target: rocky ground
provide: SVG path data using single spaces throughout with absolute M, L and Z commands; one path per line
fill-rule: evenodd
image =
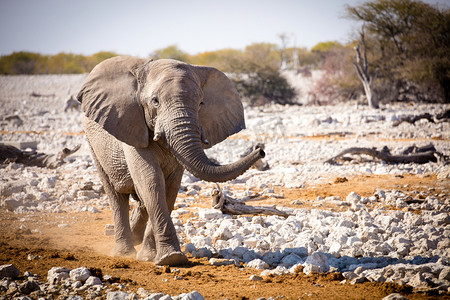
M 216 186 L 185 174 L 172 217 L 183 248 L 190 259 L 189 265 L 178 268 L 159 268 L 150 263 L 108 257 L 113 241 L 112 217 L 82 132 L 80 110 L 66 107 L 66 101 L 78 91 L 86 75 L 0 77 L 0 100 L 2 111 L 0 122 L 0 142 L 35 141 L 39 152 L 56 153 L 65 147 L 71 148 L 82 145 L 79 151 L 65 159 L 65 164 L 55 169 L 33 167 L 12 163 L 0 166 L 0 266 L 0 299 L 16 297 L 76 299 L 100 297 L 114 299 L 192 299 L 325 298 L 356 298 L 379 299 L 397 291 L 411 299 L 434 297 L 450 297 L 450 169 L 443 156 L 450 156 L 450 125 L 448 121 L 431 122 L 427 120 L 393 126 L 400 118 L 427 112 L 434 115 L 450 108 L 446 105 L 405 104 L 385 105 L 378 111 L 356 103 L 334 106 L 299 106 L 289 107 L 273 105 L 257 108 L 245 107 L 247 128 L 207 151 L 209 156 L 222 163 L 233 161 L 257 143 L 264 144 L 268 169 L 252 169 L 233 181 L 221 185 L 224 194 L 238 202 L 254 206 L 274 206 L 289 217 L 258 215 L 230 216 L 211 208 L 211 190 Z M 394 155 L 413 145 L 420 147 L 431 143 L 441 155 L 437 161 L 424 164 L 388 164 L 368 156 L 358 156 L 332 164 L 324 162 L 349 147 L 382 148 L 386 145 Z

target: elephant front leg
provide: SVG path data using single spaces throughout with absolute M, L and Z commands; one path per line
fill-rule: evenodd
M 173 223 L 170 217 L 170 213 L 165 198 L 165 190 L 161 191 L 157 186 L 164 187 L 164 182 L 162 179 L 157 185 L 152 188 L 147 189 L 143 192 L 139 192 L 139 188 L 137 188 L 139 196 L 144 202 L 149 216 L 143 239 L 141 248 L 137 254 L 136 259 L 144 261 L 152 261 L 158 265 L 169 265 L 173 266 L 183 264 L 187 262 L 187 258 L 181 251 L 179 243 Z
M 155 158 L 144 150 L 129 147 L 125 152 L 131 176 L 135 185 L 136 192 L 139 198 L 144 204 L 148 214 L 148 220 L 143 239 L 141 248 L 137 255 L 137 260 L 151 261 L 159 265 L 179 265 L 187 262 L 187 258 L 181 251 L 175 228 L 170 216 L 170 211 L 166 201 L 166 196 L 165 179 L 161 168 Z

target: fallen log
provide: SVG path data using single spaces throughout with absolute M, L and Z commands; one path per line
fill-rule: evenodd
M 18 163 L 30 166 L 35 166 L 49 168 L 53 169 L 58 167 L 65 163 L 64 160 L 66 157 L 78 151 L 81 145 L 77 145 L 75 148 L 71 149 L 65 148 L 60 151 L 56 154 L 48 154 L 36 152 L 35 150 L 21 150 L 13 146 L 9 145 L 0 144 L 0 163 L 5 164 L 14 163 Z
M 429 113 L 426 113 L 418 115 L 416 115 L 404 116 L 393 122 L 392 126 L 395 127 L 399 126 L 402 122 L 406 122 L 412 124 L 422 119 L 427 119 L 428 121 L 432 123 L 436 123 L 439 121 L 444 121 L 448 119 L 450 119 L 450 109 L 435 115 L 437 116 L 433 116 Z
M 424 164 L 430 162 L 447 161 L 448 157 L 437 151 L 434 146 L 432 144 L 422 147 L 416 147 L 415 145 L 407 148 L 403 154 L 395 155 L 391 154 L 389 149 L 385 146 L 381 151 L 377 150 L 374 148 L 370 148 L 352 147 L 341 152 L 337 155 L 325 161 L 325 163 L 334 164 L 340 159 L 344 159 L 345 154 L 362 155 L 368 155 L 381 160 L 387 163 L 395 164 L 398 163 L 411 163 Z
M 254 215 L 260 214 L 269 215 L 276 215 L 284 217 L 288 217 L 290 215 L 287 213 L 279 210 L 274 206 L 270 207 L 264 206 L 255 206 L 247 205 L 243 202 L 239 202 L 223 194 L 222 190 L 218 184 L 216 184 L 217 187 L 213 189 L 212 194 L 212 208 L 221 210 L 223 214 L 238 215 L 243 215 L 247 214 Z

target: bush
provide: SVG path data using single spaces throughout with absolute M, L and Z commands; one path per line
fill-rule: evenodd
M 99 63 L 104 60 L 111 57 L 117 56 L 117 54 L 112 52 L 100 52 L 87 57 L 82 55 L 78 55 L 70 53 L 60 53 L 52 56 L 48 56 L 30 52 L 15 52 L 9 55 L 0 57 L 0 74 L 8 75 L 25 74 L 71 74 L 88 73 Z
M 46 58 L 37 53 L 27 52 L 15 52 L 10 55 L 6 56 L 2 56 L 0 59 L 0 73 L 5 75 L 10 74 L 35 74 L 39 72 L 45 62 Z
M 256 70 L 256 72 L 244 75 L 243 78 L 238 78 L 234 79 L 236 87 L 242 96 L 249 100 L 250 105 L 264 105 L 268 103 L 273 102 L 280 104 L 295 104 L 294 99 L 296 95 L 295 91 L 277 69 L 275 70 L 268 68 Z
M 178 48 L 178 46 L 174 45 L 172 45 L 162 49 L 159 49 L 150 54 L 149 57 L 153 59 L 173 59 L 181 61 L 188 63 L 190 62 L 190 55 L 187 53 Z
M 272 102 L 283 104 L 295 104 L 294 100 L 296 93 L 285 78 L 280 74 L 281 58 L 281 53 L 276 45 L 267 43 L 257 43 L 246 47 L 240 58 L 232 62 L 233 70 L 233 74 L 237 74 L 234 79 L 236 87 L 243 97 L 247 98 L 251 105 L 263 105 Z

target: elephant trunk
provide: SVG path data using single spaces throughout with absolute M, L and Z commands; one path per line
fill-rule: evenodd
M 211 161 L 206 155 L 202 147 L 201 138 L 201 130 L 197 123 L 197 117 L 188 117 L 185 112 L 180 114 L 176 121 L 172 121 L 174 125 L 165 132 L 168 145 L 176 159 L 191 173 L 202 180 L 214 182 L 223 182 L 231 180 L 242 174 L 254 164 L 258 160 L 264 157 L 266 153 L 261 149 L 257 149 L 243 158 L 233 163 L 225 165 L 219 165 Z

